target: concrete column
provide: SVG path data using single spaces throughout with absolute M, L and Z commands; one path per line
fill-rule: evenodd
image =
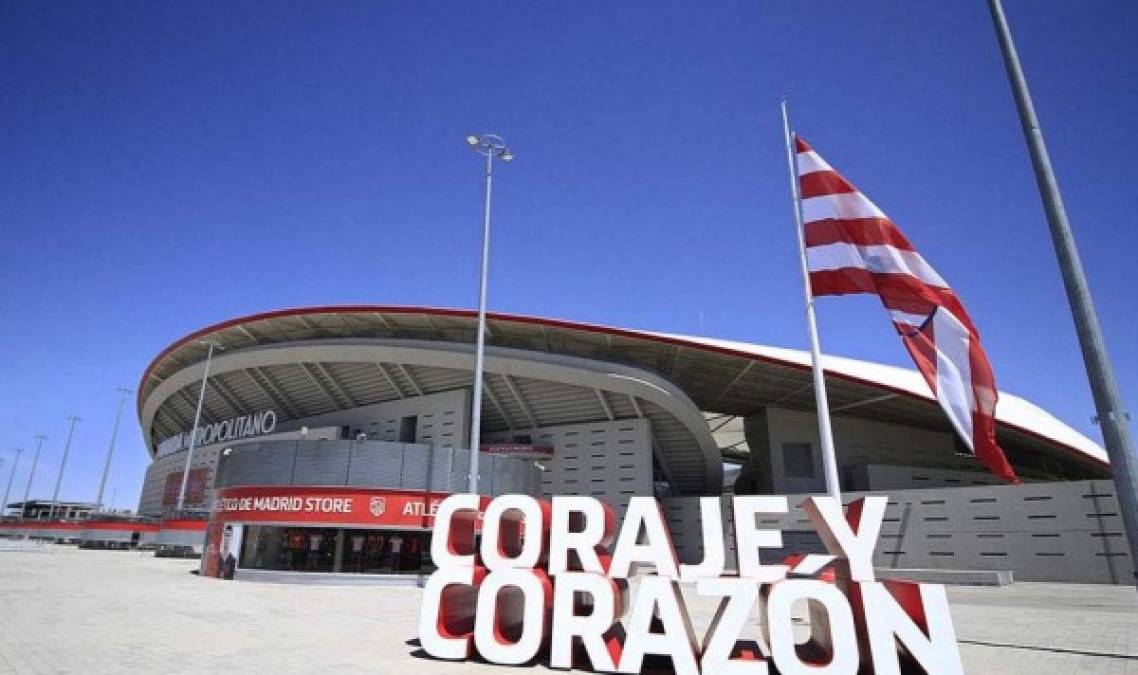
M 342 529 L 338 529 L 336 536 L 336 542 L 333 565 L 333 572 L 338 573 L 342 571 L 342 563 L 345 535 L 345 531 Z

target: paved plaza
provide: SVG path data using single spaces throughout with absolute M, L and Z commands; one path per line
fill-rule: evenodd
M 412 588 L 304 586 L 202 579 L 193 574 L 197 561 L 157 559 L 148 553 L 80 550 L 62 545 L 10 551 L 0 543 L 0 673 L 216 672 L 235 673 L 397 673 L 410 675 L 523 672 L 515 668 L 434 661 L 422 656 L 415 643 L 420 590 Z M 967 673 L 1138 674 L 1138 595 L 1133 588 L 1023 583 L 1003 588 L 952 588 L 949 594 Z M 697 632 L 705 628 L 713 609 L 711 601 L 688 595 Z

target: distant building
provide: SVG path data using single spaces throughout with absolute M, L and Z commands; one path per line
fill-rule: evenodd
M 52 513 L 54 504 L 54 519 L 76 520 L 88 518 L 97 507 L 95 503 L 40 500 L 30 500 L 26 502 L 10 503 L 6 505 L 5 515 L 20 517 L 26 520 L 47 520 Z

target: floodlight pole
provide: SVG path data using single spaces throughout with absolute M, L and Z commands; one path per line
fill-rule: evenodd
M 191 464 L 196 445 L 197 433 L 201 416 L 212 357 L 216 344 L 211 341 L 204 343 L 208 348 L 207 356 L 200 388 L 193 425 L 190 431 L 190 442 L 186 457 L 177 504 L 177 511 L 182 511 Z
M 44 442 L 48 437 L 41 434 L 34 437 L 37 441 L 37 445 L 36 450 L 33 456 L 33 461 L 26 485 L 21 512 L 21 519 L 26 518 L 27 505 L 34 476 L 37 468 L 41 450 Z
M 1130 552 L 1133 577 L 1131 581 L 1138 584 L 1138 460 L 1128 427 L 1129 415 L 1124 409 L 1089 288 L 1029 90 L 1000 0 L 989 0 L 989 7 L 1026 140 L 1077 333 L 1097 412 L 1096 420 L 1101 429 L 1121 510 Z
M 104 491 L 114 450 L 122 413 L 127 397 L 132 391 L 124 387 L 119 387 L 117 390 L 121 395 L 113 427 L 108 451 L 104 466 L 96 501 L 96 511 L 102 511 Z
M 70 422 L 69 430 L 57 478 L 53 492 L 52 500 L 49 507 L 49 520 L 53 519 L 55 514 L 61 482 L 68 457 L 75 427 L 80 418 L 76 416 L 71 416 L 67 418 Z
M 17 469 L 22 449 L 17 448 L 12 450 L 15 454 L 15 459 L 8 479 L 3 501 L 0 505 L 0 518 L 4 517 L 8 508 L 8 499 L 15 473 Z
M 469 493 L 478 494 L 481 407 L 483 380 L 486 319 L 486 303 L 488 278 L 493 160 L 497 157 L 506 162 L 512 161 L 513 157 L 502 138 L 491 134 L 485 134 L 480 136 L 470 135 L 466 140 L 471 149 L 485 157 L 485 195 L 482 237 L 480 283 L 475 358 L 474 379 L 472 397 L 470 439 L 470 460 Z

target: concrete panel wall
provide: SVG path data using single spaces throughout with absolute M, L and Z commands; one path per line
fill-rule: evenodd
M 839 414 L 832 418 L 840 478 L 844 490 L 869 490 L 995 484 L 999 481 L 980 468 L 974 460 L 957 456 L 955 438 L 949 433 L 843 416 Z M 816 415 L 812 413 L 768 407 L 745 420 L 744 428 L 754 467 L 748 467 L 758 488 L 755 492 L 787 493 L 825 492 Z M 808 443 L 812 451 L 813 476 L 808 477 L 792 476 L 784 462 L 785 445 Z M 867 473 L 866 466 L 897 466 L 898 470 L 877 469 L 875 473 Z
M 469 390 L 461 389 L 419 397 L 413 397 L 298 419 L 281 422 L 276 433 L 245 443 L 223 443 L 196 448 L 191 468 L 206 468 L 208 489 L 201 504 L 186 504 L 187 508 L 206 508 L 213 502 L 213 488 L 219 453 L 225 447 L 242 447 L 286 439 L 299 439 L 301 427 L 309 427 L 309 441 L 317 439 L 337 439 L 340 427 L 348 426 L 350 435 L 354 437 L 357 432 L 366 434 L 369 440 L 398 442 L 402 418 L 416 415 L 416 442 L 448 448 L 466 446 L 469 433 Z M 147 470 L 137 512 L 142 515 L 161 516 L 165 511 L 162 500 L 167 477 L 171 472 L 182 473 L 187 451 L 180 451 L 153 461 Z M 324 463 L 328 458 L 314 445 L 296 458 L 302 471 L 323 472 L 322 482 L 309 484 L 344 485 L 346 464 Z M 250 464 L 264 463 L 263 481 L 250 484 L 287 485 L 291 479 L 292 466 L 284 467 L 272 453 L 277 446 L 266 446 L 265 454 L 244 454 L 240 460 Z
M 1002 486 L 890 491 L 889 503 L 875 555 L 877 567 L 905 569 L 918 568 L 965 570 L 1013 570 L 1016 580 L 1124 584 L 1132 582 L 1130 561 L 1113 484 L 1109 481 L 1081 481 Z M 697 497 L 668 498 L 664 504 L 679 558 L 685 562 L 698 562 L 702 557 L 702 538 Z M 823 549 L 804 513 L 797 507 L 805 495 L 790 495 L 790 514 L 758 517 L 759 526 L 784 530 L 784 549 L 763 556 L 771 562 L 792 551 L 819 552 Z M 724 497 L 722 506 L 728 549 L 728 561 L 733 567 L 735 554 L 730 497 Z M 845 494 L 846 502 L 866 493 Z
M 872 464 L 850 467 L 848 474 L 851 478 L 851 483 L 859 489 L 874 491 L 897 490 L 920 488 L 963 487 L 982 485 L 1001 485 L 1000 479 L 989 473 L 981 473 L 974 471 L 962 471 L 938 468 Z
M 222 456 L 217 472 L 215 488 L 255 485 L 288 485 L 381 487 L 450 492 L 462 492 L 468 489 L 469 453 L 466 449 L 441 448 L 420 444 L 344 440 L 340 441 L 276 441 L 241 444 Z M 538 494 L 540 489 L 540 472 L 531 461 L 482 453 L 480 457 L 480 493 L 493 495 L 509 493 Z
M 550 446 L 554 449 L 553 459 L 541 463 L 547 468 L 541 477 L 541 494 L 546 497 L 557 495 L 586 495 L 598 497 L 612 506 L 622 518 L 631 496 L 653 496 L 652 434 L 650 424 L 646 419 L 631 419 L 540 428 L 528 432 L 535 444 Z M 488 442 L 512 442 L 515 432 L 502 432 L 483 435 Z M 485 471 L 479 471 L 485 480 Z
M 415 442 L 432 444 L 438 447 L 464 447 L 468 444 L 469 428 L 470 394 L 469 389 L 457 389 L 424 396 L 401 399 L 282 422 L 282 428 L 296 429 L 303 425 L 313 427 L 328 425 L 347 426 L 352 437 L 359 433 L 365 433 L 369 440 L 400 442 L 400 429 L 402 418 L 409 416 L 417 416 Z

